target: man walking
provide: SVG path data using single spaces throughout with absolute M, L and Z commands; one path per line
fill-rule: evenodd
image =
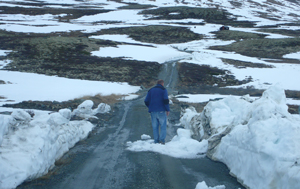
M 158 143 L 165 144 L 166 132 L 167 120 L 167 116 L 168 116 L 170 111 L 169 104 L 168 93 L 166 89 L 164 87 L 164 81 L 162 80 L 157 80 L 157 85 L 149 90 L 146 97 L 144 101 L 146 106 L 148 107 L 149 114 L 150 112 L 151 114 L 151 118 L 153 131 L 154 139 L 154 143 Z M 160 133 L 159 130 L 159 124 L 160 126 Z

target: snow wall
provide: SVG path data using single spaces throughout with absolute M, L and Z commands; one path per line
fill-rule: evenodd
M 70 120 L 72 116 L 82 117 L 83 119 L 92 117 L 96 118 L 94 115 L 98 113 L 105 113 L 110 111 L 110 106 L 102 103 L 96 109 L 92 109 L 93 105 L 93 101 L 87 100 L 81 104 L 72 112 L 68 109 L 62 109 L 56 112 L 50 114 L 47 112 L 31 110 L 14 110 L 11 115 L 0 115 L 0 189 L 8 189 L 15 188 L 26 180 L 37 178 L 47 173 L 54 165 L 55 161 L 62 157 L 64 153 L 68 151 L 72 147 L 79 141 L 87 137 L 89 133 L 93 129 L 94 125 L 87 120 L 71 121 Z
M 288 111 L 284 90 L 277 86 L 272 86 L 263 93 L 262 97 L 252 102 L 247 96 L 240 98 L 230 97 L 217 101 L 210 101 L 201 113 L 197 113 L 194 108 L 186 109 L 182 115 L 181 122 L 186 128 L 190 129 L 192 136 L 199 140 L 208 139 L 208 147 L 207 156 L 214 160 L 220 161 L 226 164 L 230 170 L 231 174 L 235 175 L 241 183 L 250 188 L 255 189 L 278 188 L 300 188 L 300 120 L 299 115 L 291 115 Z

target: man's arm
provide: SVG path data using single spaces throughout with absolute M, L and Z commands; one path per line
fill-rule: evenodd
M 166 105 L 170 104 L 169 103 L 168 93 L 167 90 L 165 90 L 163 98 L 165 106 Z
M 164 98 L 164 104 L 166 108 L 167 112 L 169 112 L 170 112 L 169 103 L 168 93 L 166 89 L 165 91 L 164 96 L 163 100 Z M 166 114 L 168 115 L 169 113 Z
M 150 104 L 149 92 L 148 92 L 144 101 L 145 104 L 148 108 Z

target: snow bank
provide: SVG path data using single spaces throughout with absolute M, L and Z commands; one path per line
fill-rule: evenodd
M 177 135 L 173 137 L 173 139 L 169 142 L 168 142 L 164 145 L 159 144 L 155 144 L 153 139 L 149 139 L 150 136 L 144 134 L 140 137 L 144 140 L 140 140 L 133 142 L 127 142 L 127 149 L 131 151 L 138 151 L 136 152 L 145 151 L 151 151 L 178 158 L 196 158 L 203 157 L 203 153 L 207 150 L 207 142 L 208 141 L 204 140 L 200 142 L 191 138 L 191 135 L 189 130 L 185 129 L 178 129 L 177 131 Z
M 208 187 L 205 182 L 206 181 L 201 181 L 203 182 L 200 182 L 197 184 L 195 189 L 224 189 L 227 188 L 223 185 L 212 187 Z
M 1 145 L 3 140 L 3 136 L 7 134 L 8 133 L 8 129 L 10 124 L 11 123 L 13 118 L 8 116 L 0 115 L 0 127 L 1 125 L 0 130 L 0 147 Z
M 225 163 L 229 168 L 231 173 L 236 176 L 243 184 L 251 188 L 259 189 L 270 188 L 300 188 L 300 167 L 299 163 L 300 159 L 300 117 L 289 114 L 285 96 L 284 90 L 274 85 L 264 92 L 261 98 L 251 103 L 245 100 L 229 97 L 219 101 L 209 102 L 200 115 L 193 112 L 186 111 L 185 114 L 194 114 L 196 117 L 189 119 L 193 121 L 185 125 L 189 128 L 194 127 L 199 130 L 198 136 L 202 139 L 208 139 L 208 154 L 210 153 L 211 158 Z M 216 144 L 216 138 L 220 139 Z M 183 116 L 188 118 L 188 115 Z
M 88 118 L 92 117 L 97 118 L 93 115 L 96 115 L 98 113 L 106 113 L 110 111 L 111 109 L 111 108 L 108 104 L 102 103 L 100 103 L 96 109 L 92 109 L 93 105 L 94 105 L 93 101 L 89 100 L 87 100 L 80 104 L 77 109 L 75 109 L 72 113 L 73 116 L 78 116 L 84 118 Z
M 3 189 L 15 188 L 24 181 L 29 180 L 44 175 L 54 166 L 55 160 L 59 159 L 59 158 L 79 141 L 87 137 L 90 131 L 93 129 L 94 125 L 85 120 L 77 121 L 70 121 L 71 116 L 75 114 L 68 109 L 62 109 L 57 112 L 50 114 L 43 112 L 36 111 L 28 112 L 24 110 L 14 110 L 11 115 L 0 115 L 0 170 L 0 188 Z M 88 113 L 92 114 L 109 112 L 110 106 L 101 103 L 95 110 L 91 109 L 94 104 L 90 101 L 84 101 L 76 110 L 87 117 Z
M 195 109 L 196 108 L 191 107 L 189 108 L 184 110 L 183 116 L 182 116 L 180 120 L 181 124 L 185 126 L 185 129 L 189 129 L 191 132 L 191 137 L 198 140 L 203 139 L 199 137 L 201 136 L 205 135 L 204 134 L 203 128 L 202 130 L 199 130 L 203 127 L 194 126 L 196 125 L 192 123 L 199 123 L 199 119 L 200 113 L 197 113 Z M 200 133 L 201 135 L 198 134 Z

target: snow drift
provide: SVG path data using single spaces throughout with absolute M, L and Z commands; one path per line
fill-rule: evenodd
M 93 102 L 91 101 L 84 101 L 78 108 L 72 112 L 68 109 L 63 109 L 49 115 L 47 112 L 36 111 L 14 110 L 11 115 L 0 115 L 0 171 L 0 188 L 3 189 L 15 188 L 24 181 L 29 180 L 44 175 L 54 166 L 55 160 L 59 159 L 59 158 L 79 141 L 87 137 L 90 131 L 93 129 L 94 125 L 86 120 L 74 121 L 70 121 L 72 114 L 77 116 L 90 117 L 97 113 L 105 113 L 111 109 L 107 104 L 100 104 L 97 109 L 92 110 Z M 87 116 L 89 112 L 91 116 Z
M 207 156 L 215 160 L 223 162 L 229 167 L 231 174 L 235 175 L 241 183 L 248 187 L 257 189 L 272 188 L 300 188 L 300 167 L 299 163 L 300 159 L 300 120 L 299 116 L 291 115 L 288 111 L 284 90 L 277 86 L 272 86 L 263 93 L 262 97 L 253 102 L 249 102 L 248 98 L 244 98 L 228 97 L 222 100 L 209 102 L 202 112 L 198 113 L 192 109 L 186 110 L 181 119 L 182 123 L 191 130 L 192 134 L 200 140 L 208 140 L 208 147 Z
M 207 186 L 206 182 L 205 181 L 201 181 L 203 182 L 200 182 L 197 184 L 195 189 L 224 189 L 227 188 L 223 185 L 212 187 Z
M 190 159 L 204 157 L 204 155 L 207 149 L 207 141 L 203 140 L 200 142 L 196 140 L 191 138 L 189 129 L 183 129 L 179 128 L 177 131 L 177 135 L 176 135 L 168 142 L 164 145 L 159 144 L 155 144 L 153 139 L 148 135 L 144 134 L 141 137 L 142 140 L 138 140 L 133 142 L 129 141 L 127 143 L 127 150 L 139 152 L 144 151 L 150 151 L 159 153 L 173 157 L 178 158 L 183 158 Z

